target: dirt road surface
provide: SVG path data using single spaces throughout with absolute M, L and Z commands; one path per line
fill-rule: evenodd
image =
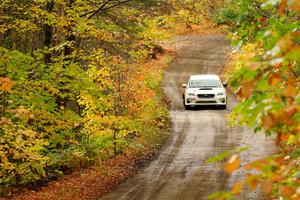
M 171 108 L 170 113 L 174 126 L 169 140 L 157 159 L 146 168 L 110 193 L 101 198 L 101 200 L 198 200 L 207 199 L 207 195 L 214 192 L 222 190 L 230 189 L 233 183 L 243 176 L 243 171 L 238 171 L 229 176 L 222 170 L 220 164 L 207 164 L 206 159 L 225 150 L 231 150 L 237 146 L 248 146 L 252 148 L 242 156 L 242 163 L 255 159 L 260 158 L 268 154 L 272 151 L 272 143 L 270 139 L 266 139 L 263 134 L 255 135 L 246 128 L 228 126 L 228 115 L 233 106 L 237 103 L 233 96 L 229 94 L 228 101 L 228 106 L 227 110 L 222 110 L 214 108 L 202 108 L 185 111 L 182 105 L 182 91 L 181 84 L 186 83 L 190 74 L 216 74 L 220 73 L 226 61 L 226 54 L 230 49 L 230 42 L 222 35 L 212 35 L 210 36 L 182 36 L 174 38 L 172 43 L 178 50 L 178 57 L 166 73 L 163 83 L 163 88 L 167 97 L 171 100 Z M 236 199 L 247 200 L 255 200 L 266 199 L 255 190 L 253 193 L 245 192 Z

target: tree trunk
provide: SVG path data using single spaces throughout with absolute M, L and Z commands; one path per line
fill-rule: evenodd
M 47 24 L 45 24 L 44 27 L 44 46 L 48 48 L 51 47 L 52 43 L 53 33 L 53 27 L 51 25 Z M 50 14 L 53 10 L 54 6 L 55 5 L 54 0 L 51 0 L 47 2 L 46 7 L 46 9 Z M 49 63 L 51 62 L 51 58 L 52 56 L 50 52 L 49 52 L 45 54 L 45 63 Z

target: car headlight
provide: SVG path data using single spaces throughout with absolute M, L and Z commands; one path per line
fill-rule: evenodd
M 188 96 L 196 96 L 196 94 L 194 93 L 188 93 Z
M 222 92 L 219 93 L 217 93 L 217 96 L 221 96 L 225 94 Z

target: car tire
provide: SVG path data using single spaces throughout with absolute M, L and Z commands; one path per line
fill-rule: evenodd
M 185 100 L 183 98 L 183 103 L 185 110 L 189 110 L 190 108 L 190 106 L 185 104 Z
M 184 105 L 185 110 L 190 110 L 191 107 L 188 105 Z

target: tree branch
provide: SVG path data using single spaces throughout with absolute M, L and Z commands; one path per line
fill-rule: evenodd
M 95 13 L 99 12 L 112 0 L 108 0 L 102 4 L 98 9 L 90 11 L 86 13 L 81 15 L 80 17 L 83 17 L 89 15 L 89 14 L 94 13 L 88 18 L 90 19 L 94 14 L 95 16 Z
M 84 17 L 88 15 L 91 15 L 87 18 L 90 19 L 95 16 L 97 15 L 97 16 L 103 11 L 105 11 L 118 6 L 126 3 L 131 1 L 133 0 L 127 0 L 119 1 L 109 6 L 108 5 L 109 3 L 113 1 L 114 0 L 108 0 L 104 2 L 99 8 L 88 12 L 81 15 L 80 17 Z
M 109 7 L 102 9 L 104 10 L 108 10 L 114 7 L 116 7 L 122 4 L 124 4 L 133 0 L 125 0 L 120 2 L 119 2 Z

